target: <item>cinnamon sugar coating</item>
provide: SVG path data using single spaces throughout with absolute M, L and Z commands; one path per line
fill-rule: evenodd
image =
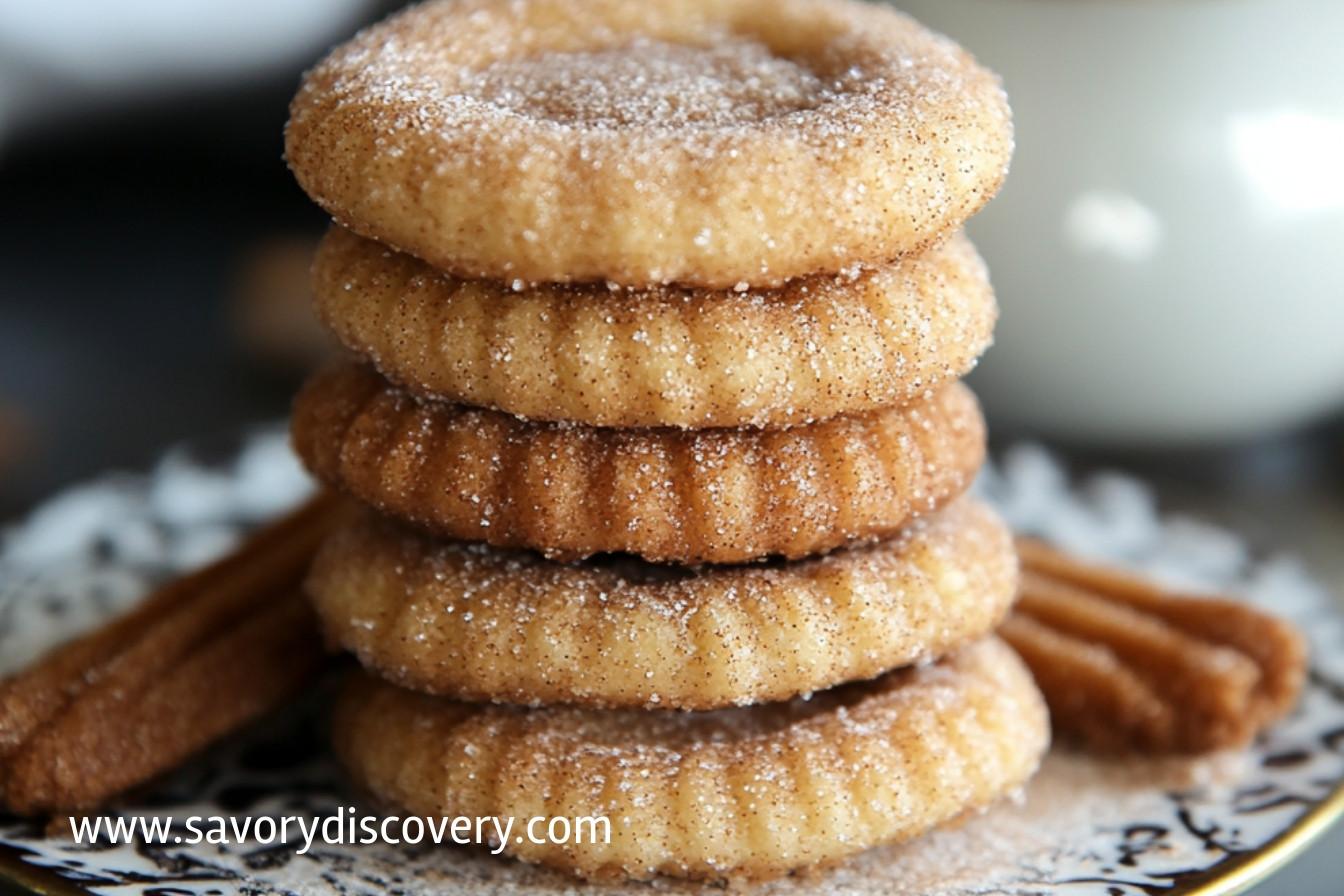
M 972 392 L 955 380 L 913 404 L 783 429 L 614 429 L 526 421 L 499 412 L 416 400 L 363 364 L 344 363 L 328 368 L 311 379 L 295 402 L 292 425 L 294 447 L 312 473 L 381 511 L 440 535 L 537 550 L 555 559 L 575 559 L 601 552 L 627 552 L 661 563 L 741 562 L 772 555 L 796 558 L 828 550 L 854 539 L 891 534 L 920 514 L 933 511 L 967 488 L 984 458 L 984 424 Z
M 385 678 L 404 687 L 463 698 L 517 703 L 706 709 L 793 697 L 934 656 L 988 633 L 1008 611 L 1016 589 L 1016 561 L 1008 531 L 986 508 L 964 497 L 889 540 L 786 563 L 684 568 L 608 556 L 570 565 L 470 542 L 435 542 L 369 515 L 335 532 L 319 551 L 307 586 L 327 635 Z
M 363 31 L 310 71 L 292 105 L 286 133 L 286 157 L 302 187 L 339 222 L 461 276 L 526 281 L 605 281 L 641 286 L 674 282 L 714 287 L 779 284 L 793 277 L 895 258 L 956 229 L 998 190 L 1013 147 L 1009 109 L 997 79 L 960 48 L 887 7 L 847 0 L 431 0 Z
M 535 816 L 608 817 L 611 842 L 504 843 L 504 852 L 586 876 L 648 878 L 658 874 L 711 879 L 764 877 L 840 859 L 878 844 L 904 840 L 989 803 L 1021 786 L 1036 768 L 1049 739 L 1045 707 L 1028 673 L 1011 650 L 992 637 L 931 664 L 815 695 L 812 699 L 702 713 L 504 707 L 456 702 L 405 691 L 362 675 L 349 682 L 336 707 L 335 750 L 356 782 L 385 803 L 419 815 L 513 817 L 516 826 Z
M 991 341 L 997 310 L 985 267 L 968 240 L 960 232 L 927 252 L 850 276 L 817 275 L 776 288 L 737 292 L 669 287 L 616 291 L 601 285 L 540 285 L 515 291 L 507 283 L 459 279 L 336 226 L 324 238 L 314 263 L 313 291 L 317 316 L 346 346 L 373 361 L 384 374 L 420 394 L 537 419 L 574 421 L 591 425 L 712 427 L 800 423 L 909 402 L 940 382 L 967 373 Z

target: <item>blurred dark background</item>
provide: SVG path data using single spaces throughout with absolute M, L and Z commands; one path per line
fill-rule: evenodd
M 7 121 L 0 114 L 0 519 L 11 518 L 53 490 L 109 468 L 145 469 L 172 443 L 225 440 L 248 424 L 281 418 L 316 349 L 306 319 L 306 257 L 327 219 L 297 188 L 282 159 L 282 130 L 301 71 L 362 22 L 383 15 L 391 4 L 368 3 L 333 22 L 323 19 L 283 57 L 175 85 L 170 77 L 111 94 L 95 84 L 70 84 L 70 75 L 31 64 L 20 79 L 0 63 L 0 89 L 18 83 L 40 102 L 50 94 L 53 106 Z

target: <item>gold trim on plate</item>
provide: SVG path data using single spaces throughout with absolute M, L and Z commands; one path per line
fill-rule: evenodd
M 1344 779 L 1330 793 L 1262 847 L 1251 852 L 1234 855 L 1203 871 L 1181 876 L 1166 893 L 1170 896 L 1238 896 L 1264 880 L 1302 853 L 1344 815 Z M 16 887 L 38 896 L 88 896 L 88 891 L 61 877 L 56 871 L 24 861 L 18 851 L 0 843 L 0 892 Z

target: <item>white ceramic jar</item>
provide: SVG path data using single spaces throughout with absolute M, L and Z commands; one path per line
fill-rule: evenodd
M 1003 309 L 997 340 L 974 382 L 996 421 L 1037 434 L 1111 445 L 1198 443 L 1265 435 L 1344 407 L 1344 3 L 1339 0 L 897 0 L 897 5 L 960 42 L 1003 77 L 1014 109 L 1018 147 L 1007 184 L 968 229 L 988 262 Z

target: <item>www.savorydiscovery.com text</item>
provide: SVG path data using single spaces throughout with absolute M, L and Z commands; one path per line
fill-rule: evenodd
M 113 844 L 139 842 L 176 845 L 291 844 L 298 855 L 305 855 L 316 843 L 327 845 L 448 843 L 486 845 L 497 855 L 512 838 L 515 843 L 610 843 L 611 825 L 606 816 L 536 816 L 524 819 L 510 816 L 400 816 L 362 815 L 355 810 L 342 807 L 327 817 L 281 816 L 194 815 L 183 818 L 167 815 L 133 815 L 70 817 L 71 832 L 77 844 L 109 842 Z

